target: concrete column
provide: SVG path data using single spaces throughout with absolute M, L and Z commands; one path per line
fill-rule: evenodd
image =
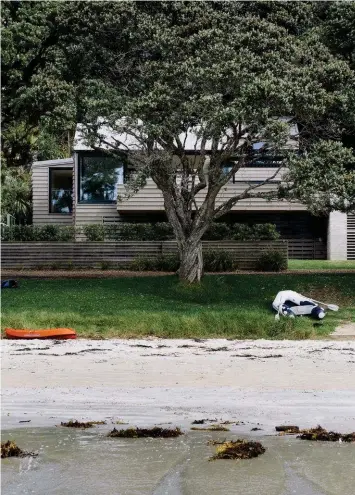
M 347 214 L 335 211 L 330 213 L 329 217 L 328 226 L 327 254 L 327 259 L 332 260 L 347 260 Z

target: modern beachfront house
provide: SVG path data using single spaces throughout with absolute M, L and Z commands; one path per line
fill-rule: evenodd
M 151 179 L 147 179 L 147 184 L 133 196 L 125 199 L 125 182 L 129 173 L 123 162 L 97 149 L 93 151 L 86 143 L 79 125 L 74 139 L 73 158 L 34 162 L 32 169 L 33 193 L 33 221 L 34 225 L 55 224 L 81 226 L 87 224 L 110 224 L 120 222 L 153 222 L 166 220 L 162 194 Z M 334 212 L 327 217 L 313 217 L 303 204 L 283 201 L 270 201 L 254 198 L 238 202 L 222 220 L 227 222 L 244 223 L 272 223 L 276 225 L 282 237 L 289 240 L 289 246 L 294 249 L 290 257 L 302 258 L 355 259 L 355 216 Z M 260 182 L 273 175 L 278 166 L 274 157 L 263 156 L 258 159 L 257 144 L 255 150 L 255 157 L 248 165 L 239 170 L 221 192 L 218 199 L 223 202 L 233 195 L 244 190 L 247 184 Z M 287 147 L 298 149 L 298 125 L 290 123 L 290 135 Z M 187 136 L 185 143 L 186 153 L 196 154 L 196 136 Z M 137 144 L 128 135 L 120 135 L 120 141 L 125 141 L 133 150 Z M 264 190 L 275 187 L 281 177 L 275 177 L 274 183 L 263 186 Z

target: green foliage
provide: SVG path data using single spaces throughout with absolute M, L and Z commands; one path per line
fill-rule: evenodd
M 228 251 L 218 250 L 208 250 L 203 253 L 204 266 L 205 272 L 231 272 L 236 270 L 238 266 L 234 258 L 233 253 Z
M 107 225 L 103 226 L 105 240 L 119 240 L 156 241 L 174 240 L 174 233 L 172 227 L 168 222 L 152 223 L 124 223 L 113 225 Z M 214 222 L 203 237 L 206 240 L 277 240 L 280 236 L 274 224 L 254 224 L 251 226 L 244 224 L 231 224 Z M 101 226 L 94 226 L 99 228 L 101 236 L 102 232 Z M 95 240 L 90 237 L 88 240 Z
M 88 241 L 104 241 L 105 237 L 105 230 L 103 225 L 99 224 L 89 224 L 83 226 L 83 232 L 85 235 Z
M 180 263 L 178 254 L 164 255 L 163 254 L 156 257 L 149 257 L 143 256 L 137 257 L 130 263 L 129 268 L 133 271 L 152 271 L 175 272 L 178 270 Z M 224 272 L 233 271 L 238 267 L 233 255 L 234 254 L 227 251 L 215 250 L 210 250 L 203 253 L 204 267 L 207 272 Z
M 353 150 L 346 148 L 340 143 L 332 141 L 320 141 L 312 146 L 307 154 L 291 158 L 289 166 L 289 171 L 286 177 L 287 183 L 279 193 L 288 199 L 299 199 L 308 206 L 309 210 L 315 215 L 326 214 L 333 210 L 337 210 L 347 212 L 355 209 L 355 156 Z
M 1 213 L 2 221 L 6 222 L 6 214 L 10 214 L 15 217 L 15 222 L 17 223 L 26 224 L 31 222 L 32 208 L 31 176 L 29 172 L 22 167 L 14 168 L 8 168 L 3 160 L 1 172 Z
M 70 242 L 75 240 L 76 229 L 72 226 L 46 225 L 41 226 L 25 225 L 14 225 L 14 226 L 3 228 L 1 241 L 18 242 L 33 242 L 37 241 L 48 242 L 54 241 L 61 242 Z
M 179 267 L 179 259 L 177 255 L 165 255 L 161 254 L 156 257 L 148 257 L 144 256 L 136 257 L 129 265 L 129 269 L 133 271 L 146 271 L 169 272 L 176 272 Z
M 287 269 L 287 257 L 282 253 L 276 250 L 270 250 L 265 252 L 261 255 L 257 261 L 257 269 L 261 271 L 272 272 L 278 272 L 283 271 Z
M 231 225 L 226 223 L 218 222 L 213 222 L 203 237 L 203 239 L 208 240 L 213 240 L 232 239 L 233 235 L 232 233 L 233 229 L 234 226 Z
M 275 225 L 267 223 L 263 224 L 254 224 L 250 225 L 237 223 L 233 224 L 214 222 L 203 237 L 206 240 L 235 240 L 240 241 L 257 240 L 276 240 L 280 238 L 280 234 L 278 233 Z
M 100 269 L 103 270 L 107 270 L 111 268 L 111 262 L 107 260 L 102 260 L 104 261 L 101 261 L 100 265 Z

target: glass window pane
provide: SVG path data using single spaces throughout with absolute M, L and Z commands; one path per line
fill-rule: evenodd
M 115 201 L 117 198 L 117 186 L 123 183 L 123 165 L 121 161 L 114 157 L 104 156 L 82 156 L 80 163 L 80 188 L 79 201 L 91 201 L 98 202 Z
M 65 169 L 53 168 L 49 170 L 50 178 L 50 184 L 49 182 L 50 190 L 49 192 L 50 196 L 50 204 L 49 211 L 50 213 L 71 214 L 73 201 L 72 196 L 73 191 L 72 186 L 73 181 L 72 174 L 72 169 Z

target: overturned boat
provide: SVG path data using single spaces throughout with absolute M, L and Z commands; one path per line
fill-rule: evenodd
M 76 334 L 75 330 L 67 328 L 60 328 L 40 329 L 36 330 L 28 329 L 21 329 L 5 328 L 5 334 L 8 339 L 52 339 L 59 340 L 76 339 Z
M 280 291 L 275 298 L 272 304 L 273 309 L 277 312 L 274 319 L 279 319 L 281 314 L 282 315 L 292 318 L 299 316 L 308 315 L 316 319 L 322 319 L 326 316 L 325 308 L 329 309 L 333 311 L 338 311 L 339 307 L 334 304 L 328 304 L 320 302 L 291 290 L 287 290 L 285 291 Z

